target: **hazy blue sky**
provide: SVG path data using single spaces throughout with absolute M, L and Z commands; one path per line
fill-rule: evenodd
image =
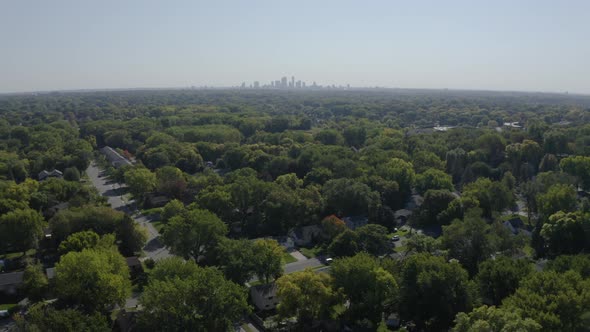
M 322 84 L 350 84 L 354 86 L 378 86 L 413 88 L 450 88 L 571 92 L 590 93 L 590 0 L 475 1 L 397 1 L 391 0 L 323 1 L 258 1 L 254 0 L 234 1 L 154 1 L 6 0 L 0 2 L 0 92 L 65 89 L 199 86 L 203 85 L 226 86 L 257 80 L 263 83 L 286 76 Z

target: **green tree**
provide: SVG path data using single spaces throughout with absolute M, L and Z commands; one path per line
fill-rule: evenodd
M 449 191 L 453 191 L 454 189 L 452 182 L 452 177 L 444 172 L 436 169 L 431 168 L 416 176 L 416 189 L 419 193 L 424 194 L 428 190 L 440 190 L 444 189 Z
M 90 311 L 96 310 L 105 313 L 113 304 L 123 305 L 131 290 L 131 283 L 129 279 L 129 270 L 124 258 L 119 253 L 112 249 L 97 250 L 93 249 L 86 249 L 80 252 L 70 252 L 63 256 L 56 265 L 56 284 L 55 289 L 59 298 L 69 303 L 81 306 Z
M 388 230 L 384 226 L 376 224 L 367 224 L 356 229 L 355 232 L 357 235 L 357 243 L 362 251 L 365 251 L 370 254 L 376 256 L 382 254 L 387 250 L 389 238 L 388 237 Z
M 276 280 L 277 290 L 277 296 L 282 300 L 278 306 L 278 311 L 281 317 L 288 318 L 295 316 L 299 324 L 303 326 L 310 326 L 313 320 L 330 318 L 330 314 L 337 298 L 337 294 L 332 288 L 332 278 L 329 274 L 321 273 L 316 273 L 310 269 L 283 276 Z
M 572 156 L 564 158 L 560 162 L 560 166 L 563 171 L 567 173 L 576 177 L 583 188 L 590 191 L 590 157 L 586 156 Z
M 590 221 L 588 217 L 578 212 L 572 212 L 568 213 L 559 211 L 549 217 L 548 221 L 544 223 L 541 229 L 540 234 L 544 240 L 549 254 L 555 256 L 566 254 L 574 254 L 579 253 L 586 249 L 590 248 L 590 234 L 585 233 L 590 230 Z
M 350 230 L 346 229 L 346 230 L 335 237 L 330 244 L 328 248 L 328 252 L 335 257 L 341 257 L 352 256 L 359 252 L 360 248 L 358 242 L 358 234 Z
M 420 225 L 437 225 L 450 222 L 445 215 L 440 214 L 448 209 L 450 205 L 457 197 L 447 190 L 428 190 L 425 194 L 423 203 L 415 214 L 411 219 L 412 223 Z
M 95 248 L 99 242 L 100 236 L 92 231 L 82 231 L 70 235 L 63 241 L 59 244 L 58 250 L 61 254 L 65 254 L 71 251 L 81 251 L 85 249 Z
M 422 173 L 430 169 L 433 169 L 443 171 L 445 170 L 445 161 L 441 160 L 437 155 L 431 152 L 422 150 L 414 154 L 413 161 L 413 165 L 416 173 Z
M 557 184 L 550 187 L 549 188 L 546 193 L 542 194 L 537 197 L 539 211 L 544 218 L 547 218 L 558 211 L 569 212 L 574 210 L 576 206 L 577 196 L 574 187 L 570 185 Z
M 400 315 L 403 320 L 414 322 L 418 328 L 429 330 L 443 330 L 449 328 L 456 314 L 460 312 L 468 312 L 471 308 L 474 295 L 469 283 L 467 272 L 457 263 L 447 263 L 444 258 L 425 254 L 416 254 L 404 260 L 400 281 Z
M 259 239 L 254 242 L 253 251 L 256 260 L 255 273 L 259 279 L 265 280 L 268 284 L 270 280 L 278 278 L 282 273 L 282 261 L 283 249 L 276 240 L 268 239 Z
M 590 306 L 590 280 L 584 279 L 576 272 L 571 271 L 561 274 L 551 271 L 536 273 L 525 279 L 515 293 L 504 301 L 503 307 L 507 310 L 520 313 L 522 317 L 533 319 L 541 325 L 544 331 L 575 331 L 586 326 L 587 320 L 583 317 L 588 314 Z
M 181 170 L 175 167 L 169 166 L 164 167 L 160 168 L 156 171 L 157 185 L 157 191 L 164 193 L 170 197 L 182 198 L 187 187 L 187 183 L 184 175 Z
M 240 285 L 250 280 L 254 275 L 257 267 L 258 259 L 254 249 L 254 241 L 243 239 L 236 240 L 223 238 L 217 245 L 215 249 L 215 265 L 217 265 L 224 274 L 226 278 Z
M 381 319 L 383 313 L 387 313 L 396 308 L 397 304 L 399 289 L 395 278 L 380 266 L 375 258 L 363 252 L 352 257 L 336 259 L 332 265 L 330 274 L 332 275 L 334 288 L 341 291 L 349 303 L 348 313 L 348 317 L 354 321 L 366 318 L 376 325 Z
M 90 314 L 86 314 L 78 310 L 72 309 L 56 309 L 50 304 L 42 303 L 38 303 L 31 306 L 28 310 L 26 316 L 17 316 L 17 324 L 18 330 L 34 332 L 40 331 L 55 332 L 59 331 L 68 332 L 88 331 L 89 332 L 108 332 L 112 330 L 106 318 L 103 314 L 96 312 Z
M 37 248 L 40 239 L 43 235 L 43 229 L 46 223 L 40 213 L 31 209 L 18 209 L 4 214 L 0 216 L 0 250 L 5 252 L 9 251 L 20 251 L 24 252 L 29 249 L 33 248 Z
M 63 175 L 63 178 L 68 181 L 80 181 L 80 174 L 79 170 L 75 167 L 65 168 Z
M 138 318 L 140 326 L 148 330 L 167 331 L 228 331 L 232 324 L 250 311 L 244 290 L 238 285 L 225 279 L 220 271 L 213 268 L 199 268 L 193 261 L 189 261 L 184 264 L 189 266 L 182 278 L 173 272 L 152 274 L 149 283 L 145 288 L 140 300 L 143 309 Z M 166 259 L 159 262 L 156 267 L 163 263 Z
M 129 188 L 130 192 L 137 198 L 143 199 L 148 193 L 153 192 L 156 187 L 157 182 L 156 179 L 156 175 L 148 169 L 144 168 L 135 167 L 126 171 L 124 175 L 125 179 L 125 182 Z
M 174 199 L 167 203 L 162 209 L 161 215 L 161 219 L 165 222 L 166 222 L 172 218 L 186 212 L 186 210 L 184 204 L 180 201 L 176 199 Z
M 443 226 L 443 234 L 440 239 L 441 247 L 448 250 L 449 256 L 458 260 L 468 271 L 473 276 L 477 271 L 478 264 L 497 252 L 503 252 L 512 253 L 518 243 L 513 241 L 513 236 L 499 223 L 489 225 L 477 215 L 477 211 L 471 211 L 465 217 L 463 221 L 459 220 L 455 220 L 449 226 Z
M 559 273 L 564 273 L 570 270 L 574 271 L 580 274 L 582 277 L 586 279 L 590 277 L 590 254 L 579 254 L 577 255 L 561 255 L 557 257 L 553 260 L 548 262 L 545 269 L 555 271 Z
M 36 301 L 42 299 L 44 295 L 48 288 L 48 280 L 43 270 L 43 267 L 39 264 L 29 264 L 25 269 L 23 276 L 23 284 L 22 286 L 26 293 L 30 301 Z
M 480 178 L 475 181 L 464 186 L 463 193 L 463 198 L 470 198 L 475 200 L 479 203 L 479 207 L 483 210 L 484 216 L 491 217 L 493 212 L 500 212 L 513 204 L 514 201 L 513 192 L 502 183 L 485 178 Z
M 373 191 L 366 185 L 354 180 L 342 178 L 343 179 L 330 180 L 325 183 L 322 190 L 323 195 L 326 200 L 327 209 L 331 212 L 340 212 L 345 215 L 366 215 L 372 209 L 379 204 L 379 194 Z
M 479 332 L 483 331 L 492 332 L 516 332 L 520 331 L 533 332 L 541 331 L 542 326 L 532 319 L 528 318 L 522 318 L 518 313 L 501 308 L 491 306 L 489 307 L 484 305 L 475 309 L 469 313 L 462 312 L 458 314 L 455 320 L 455 327 L 450 331 L 455 332 Z
M 181 215 L 171 218 L 165 227 L 161 236 L 164 244 L 170 248 L 172 252 L 187 259 L 191 258 L 198 260 L 200 256 L 213 249 L 219 241 L 228 231 L 227 226 L 214 214 L 206 210 L 194 209 L 196 210 L 190 210 Z
M 527 260 L 516 260 L 505 256 L 501 256 L 494 259 L 489 259 L 483 262 L 479 266 L 479 271 L 476 278 L 479 288 L 480 294 L 484 299 L 484 301 L 488 301 L 492 304 L 499 305 L 504 298 L 513 294 L 519 286 L 521 280 L 530 275 L 533 271 L 532 265 Z
M 407 199 L 411 193 L 411 190 L 414 184 L 415 180 L 415 174 L 412 163 L 403 160 L 399 158 L 393 158 L 388 162 L 377 168 L 377 173 L 382 177 L 387 180 L 394 181 L 398 183 L 402 199 L 403 200 Z

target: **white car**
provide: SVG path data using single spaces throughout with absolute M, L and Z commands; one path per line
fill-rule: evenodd
M 390 239 L 395 242 L 400 240 L 400 237 L 397 235 L 395 235 Z
M 0 310 L 0 318 L 8 318 L 10 315 L 8 311 L 9 310 Z

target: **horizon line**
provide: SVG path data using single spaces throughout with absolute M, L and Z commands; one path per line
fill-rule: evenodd
M 250 91 L 322 91 L 344 91 L 391 90 L 422 91 L 476 92 L 507 93 L 532 94 L 545 94 L 552 95 L 573 96 L 590 97 L 590 92 L 585 93 L 564 91 L 559 92 L 555 91 L 525 90 L 482 89 L 456 88 L 417 88 L 377 86 L 353 86 L 347 87 L 342 85 L 333 87 L 329 85 L 306 86 L 305 88 L 288 87 L 286 88 L 264 87 L 242 87 L 238 85 L 225 86 L 225 85 L 204 85 L 200 86 L 141 87 L 99 88 L 68 88 L 48 90 L 28 90 L 0 92 L 0 96 L 36 94 L 65 93 L 81 93 L 119 91 L 145 91 L 158 90 L 162 91 L 167 90 L 227 90 Z

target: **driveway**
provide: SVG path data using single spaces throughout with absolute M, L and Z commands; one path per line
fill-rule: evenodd
M 100 177 L 101 170 L 93 161 L 86 171 L 86 172 L 93 184 L 101 195 L 107 197 L 108 201 L 112 208 L 123 212 L 130 215 L 137 223 L 145 228 L 148 236 L 146 244 L 143 250 L 147 257 L 157 260 L 171 256 L 167 248 L 164 247 L 159 240 L 159 233 L 147 217 L 133 209 L 133 201 L 127 201 L 122 197 L 124 185 L 114 182 L 106 177 Z

